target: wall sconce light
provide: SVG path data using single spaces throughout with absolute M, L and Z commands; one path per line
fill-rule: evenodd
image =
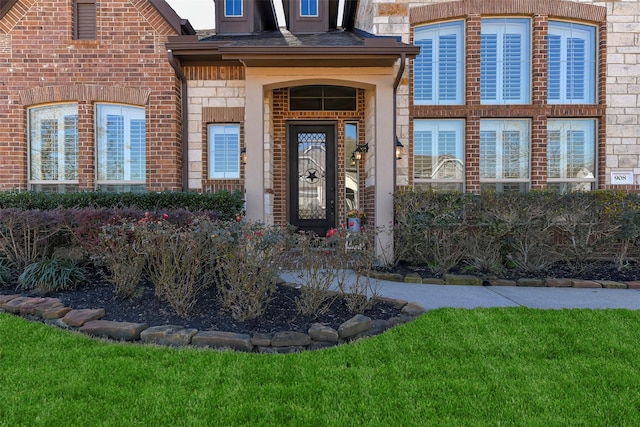
M 403 150 L 404 146 L 403 145 L 397 137 L 396 136 L 395 153 L 396 159 L 398 159 L 398 160 L 402 158 Z
M 363 153 L 367 153 L 369 149 L 368 143 L 364 143 L 366 144 L 361 144 L 357 145 L 357 147 L 354 152 L 356 161 L 357 160 L 361 160 L 363 155 Z
M 240 152 L 240 159 L 242 164 L 246 164 L 247 160 L 246 148 L 242 148 Z

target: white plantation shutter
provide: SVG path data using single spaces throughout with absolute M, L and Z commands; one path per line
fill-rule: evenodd
M 418 105 L 450 105 L 463 103 L 463 87 L 464 47 L 463 38 L 464 26 L 463 21 L 424 26 L 416 29 L 414 44 L 421 46 L 421 51 L 414 61 L 414 103 Z
M 530 95 L 530 21 L 526 19 L 483 19 L 481 34 L 481 101 L 485 104 L 524 104 L 529 103 Z
M 548 46 L 548 103 L 583 104 L 595 103 L 595 71 L 596 67 L 595 38 L 595 28 L 587 25 L 551 21 L 549 25 Z
M 240 150 L 239 125 L 235 124 L 213 124 L 209 126 L 209 178 L 216 179 L 235 179 L 240 178 Z

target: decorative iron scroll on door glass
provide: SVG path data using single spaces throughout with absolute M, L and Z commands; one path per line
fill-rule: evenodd
M 298 133 L 297 141 L 298 145 L 298 168 L 299 174 L 298 178 L 299 182 L 298 189 L 298 219 L 326 219 L 327 210 L 326 173 L 326 151 L 327 135 L 323 132 L 316 132 L 314 133 Z

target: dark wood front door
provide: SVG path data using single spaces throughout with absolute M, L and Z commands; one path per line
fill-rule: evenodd
M 289 182 L 289 222 L 300 229 L 324 236 L 329 229 L 335 227 L 336 221 L 336 179 L 335 138 L 336 128 L 334 124 L 291 125 L 288 130 L 289 166 L 288 170 Z

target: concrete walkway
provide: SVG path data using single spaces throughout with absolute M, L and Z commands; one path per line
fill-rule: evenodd
M 462 308 L 466 309 L 498 307 L 515 307 L 522 306 L 537 309 L 555 309 L 578 308 L 603 309 L 611 308 L 640 310 L 640 290 L 632 289 L 595 289 L 573 288 L 497 286 L 464 286 L 416 284 L 370 279 L 372 286 L 377 286 L 378 293 L 386 297 L 414 302 L 420 305 L 427 310 L 442 308 Z M 280 276 L 289 283 L 302 283 L 294 272 L 288 272 Z M 347 283 L 356 279 L 350 271 L 347 275 Z

